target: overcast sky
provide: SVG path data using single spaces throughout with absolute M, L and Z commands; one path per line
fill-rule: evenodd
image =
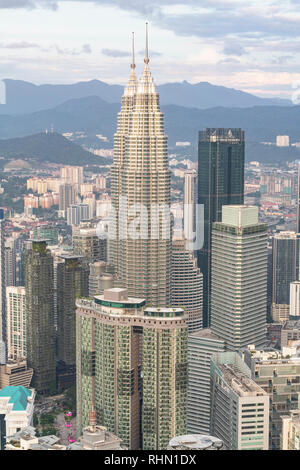
M 137 68 L 138 72 L 142 71 L 145 21 L 150 22 L 150 41 L 151 67 L 156 83 L 161 83 L 187 80 L 192 83 L 203 81 L 240 89 L 264 96 L 280 96 L 291 98 L 295 88 L 300 88 L 300 0 L 97 0 L 0 0 L 0 79 L 7 78 L 20 79 L 37 83 L 69 83 L 97 78 L 106 82 L 124 84 L 127 80 L 129 71 L 131 40 L 131 31 L 136 32 Z

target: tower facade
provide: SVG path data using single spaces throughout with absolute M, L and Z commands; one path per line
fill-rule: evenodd
M 273 283 L 272 306 L 272 317 L 275 322 L 285 322 L 289 317 L 290 289 L 290 284 L 299 279 L 300 238 L 300 234 L 293 232 L 280 232 L 273 237 Z
M 139 83 L 136 79 L 134 59 L 130 79 L 122 100 L 122 106 L 118 118 L 118 125 L 114 146 L 114 162 L 111 169 L 111 183 L 112 203 L 115 223 L 110 225 L 114 233 L 114 240 L 110 239 L 110 260 L 116 267 L 117 274 L 131 296 L 143 298 L 152 306 L 167 306 L 170 302 L 171 225 L 165 214 L 170 212 L 170 171 L 168 167 L 168 150 L 167 137 L 164 131 L 164 121 L 159 104 L 159 97 L 149 67 L 148 51 L 146 53 L 145 68 Z
M 73 250 L 75 255 L 79 255 L 85 257 L 87 263 L 93 263 L 97 261 L 106 261 L 107 257 L 107 239 L 99 237 L 96 226 L 95 227 L 92 223 L 86 222 L 72 228 L 72 232 Z
M 80 257 L 71 255 L 61 255 L 63 262 L 57 263 L 57 321 L 58 325 L 57 334 L 58 356 L 58 360 L 62 361 L 67 366 L 76 364 L 76 301 L 77 297 L 88 297 L 88 269 L 86 265 L 82 263 Z
M 6 296 L 5 273 L 5 249 L 4 236 L 5 226 L 4 213 L 3 209 L 0 209 L 0 342 L 1 340 L 6 344 L 6 331 L 7 327 L 6 318 Z
M 27 328 L 27 353 L 28 365 L 34 369 L 33 383 L 32 384 L 37 391 L 42 394 L 48 394 L 55 391 L 56 385 L 55 331 L 54 326 L 54 292 L 53 269 L 53 259 L 50 252 L 47 248 L 47 241 L 40 239 L 32 240 L 32 249 L 27 251 L 25 269 L 26 306 Z
M 198 196 L 198 176 L 196 170 L 189 170 L 185 172 L 184 183 L 184 229 L 185 237 L 187 240 L 186 248 L 189 249 L 190 247 L 190 243 L 193 239 L 193 235 L 196 231 L 196 208 Z
M 222 221 L 213 223 L 212 240 L 212 289 L 211 328 L 213 333 L 226 341 L 226 345 L 229 350 L 237 351 L 241 348 L 251 344 L 263 347 L 266 341 L 267 291 L 267 258 L 268 254 L 267 241 L 267 225 L 258 222 L 258 208 L 254 206 L 223 206 Z
M 186 318 L 182 309 L 145 309 L 145 300 L 128 297 L 126 289 L 115 288 L 106 290 L 102 296 L 95 296 L 93 300 L 78 299 L 77 304 L 77 337 L 76 341 L 77 357 L 77 413 L 78 433 L 88 422 L 90 409 L 95 406 L 98 422 L 122 439 L 123 445 L 131 449 L 138 449 L 142 448 L 147 450 L 166 449 L 171 436 L 186 433 L 187 362 L 187 333 Z
M 171 279 L 171 303 L 172 307 L 183 307 L 188 318 L 187 320 L 188 328 L 190 333 L 200 330 L 203 324 L 202 314 L 203 306 L 203 276 L 200 270 L 197 266 L 197 261 L 193 254 L 193 252 L 186 249 L 185 240 L 173 240 L 172 248 Z
M 198 204 L 204 205 L 204 244 L 202 249 L 198 251 L 198 265 L 203 275 L 203 296 L 204 300 L 203 307 L 204 326 L 208 326 L 210 322 L 211 294 L 211 241 L 212 225 L 214 222 L 221 221 L 223 205 L 244 204 L 244 173 L 245 151 L 245 133 L 240 129 L 209 128 L 199 132 L 198 153 Z
M 9 359 L 17 360 L 27 357 L 26 344 L 26 339 L 27 333 L 26 328 L 27 324 L 26 317 L 26 296 L 25 287 L 17 287 L 11 286 L 6 288 L 7 304 L 7 351 Z

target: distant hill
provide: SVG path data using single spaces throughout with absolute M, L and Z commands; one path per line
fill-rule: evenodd
M 120 103 L 124 87 L 119 85 L 110 85 L 104 82 L 97 80 L 64 85 L 53 85 L 49 84 L 41 85 L 36 85 L 32 83 L 18 80 L 5 79 L 6 91 L 6 104 L 0 104 L 0 114 L 21 114 L 34 112 L 55 107 L 69 100 L 84 98 L 88 96 L 96 96 L 109 103 Z M 267 105 L 286 106 L 291 105 L 290 100 L 272 99 L 265 99 L 242 91 L 215 85 L 205 82 L 192 84 L 186 81 L 179 83 L 169 83 L 159 86 L 158 90 L 160 94 L 161 104 L 166 105 L 170 104 L 201 109 L 205 109 L 219 106 L 226 107 L 235 107 L 242 108 L 256 106 L 269 106 Z
M 221 107 L 202 110 L 171 105 L 161 107 L 165 115 L 165 125 L 170 147 L 174 147 L 177 141 L 190 140 L 195 147 L 197 143 L 198 131 L 206 127 L 242 127 L 246 132 L 247 142 L 259 143 L 265 141 L 275 141 L 276 135 L 283 134 L 289 135 L 292 141 L 300 141 L 300 106 L 287 107 L 273 106 L 260 106 L 248 108 L 225 108 Z M 120 109 L 120 104 L 107 103 L 96 96 L 67 101 L 53 109 L 41 111 L 25 115 L 8 116 L 0 114 L 0 138 L 6 139 L 33 134 L 41 133 L 53 123 L 55 131 L 60 133 L 80 131 L 84 131 L 89 135 L 103 134 L 110 139 L 109 146 L 113 146 L 113 135 L 116 129 L 117 121 L 117 114 Z
M 69 141 L 59 134 L 55 133 L 52 134 L 40 133 L 25 137 L 6 140 L 0 140 L 0 157 L 4 157 L 5 160 L 16 159 L 31 159 L 43 162 L 49 162 L 74 165 L 97 164 L 103 164 L 108 162 L 104 158 L 96 157 L 91 153 L 86 151 L 79 146 Z

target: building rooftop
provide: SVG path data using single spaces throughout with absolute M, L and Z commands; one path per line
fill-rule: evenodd
M 181 450 L 204 450 L 209 449 L 220 450 L 223 446 L 223 442 L 219 439 L 212 436 L 203 435 L 197 434 L 187 435 L 175 437 L 171 440 L 169 444 L 168 449 Z
M 224 378 L 230 387 L 240 396 L 257 396 L 268 395 L 265 391 L 251 379 L 246 376 L 239 371 L 237 367 L 231 364 L 225 364 L 220 366 L 220 369 Z
M 33 393 L 33 391 L 28 389 L 23 386 L 8 386 L 3 388 L 0 392 L 0 398 L 10 398 L 8 403 L 13 405 L 13 411 L 26 411 L 27 406 L 28 402 L 28 398 L 32 397 Z
M 225 340 L 224 340 L 213 333 L 210 328 L 206 328 L 195 332 L 193 332 L 188 336 L 193 337 L 202 338 L 206 338 L 214 340 L 217 340 L 225 342 Z
M 300 329 L 300 320 L 288 320 L 290 321 L 286 321 L 283 326 L 282 329 L 285 330 Z

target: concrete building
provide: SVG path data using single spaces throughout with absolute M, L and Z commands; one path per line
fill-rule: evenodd
M 171 244 L 170 201 L 170 184 L 171 174 L 168 164 L 168 152 L 167 137 L 164 130 L 164 119 L 160 109 L 158 93 L 149 68 L 148 51 L 145 58 L 145 67 L 141 79 L 137 82 L 134 60 L 129 83 L 124 92 L 121 110 L 118 116 L 118 126 L 114 142 L 114 160 L 111 170 L 111 191 L 112 203 L 115 213 L 114 222 L 109 225 L 112 232 L 116 235 L 110 239 L 110 250 L 109 261 L 116 266 L 116 272 L 131 296 L 145 299 L 149 305 L 159 307 L 170 305 Z M 142 211 L 141 226 L 133 237 L 130 232 L 130 228 L 137 215 L 132 213 L 131 206 L 137 208 L 140 203 L 146 209 Z
M 5 450 L 5 444 L 15 433 L 32 424 L 34 405 L 35 392 L 34 389 L 28 389 L 22 386 L 8 386 L 0 390 L 0 450 Z
M 62 184 L 59 188 L 59 211 L 66 216 L 68 207 L 69 207 L 77 202 L 77 193 L 76 186 L 71 184 Z
M 258 222 L 258 208 L 254 206 L 222 206 L 222 222 L 213 223 L 212 240 L 212 255 L 211 270 L 212 276 L 211 329 L 214 334 L 226 341 L 226 345 L 229 350 L 237 351 L 249 344 L 255 344 L 259 347 L 265 346 L 266 340 L 267 294 L 267 258 L 268 254 L 267 241 L 267 225 Z
M 204 245 L 202 249 L 198 251 L 198 266 L 203 274 L 204 322 L 205 327 L 210 326 L 211 278 L 211 246 L 212 224 L 221 220 L 222 216 L 222 206 L 236 204 L 244 204 L 244 176 L 245 154 L 245 135 L 243 130 L 235 129 L 209 128 L 199 132 L 198 149 L 198 204 L 204 204 Z
M 183 434 L 178 430 L 186 430 L 187 358 L 187 335 L 186 318 L 181 309 L 145 309 L 145 300 L 128 297 L 126 289 L 115 288 L 104 291 L 104 296 L 95 296 L 93 301 L 81 299 L 77 301 L 77 422 L 79 434 L 89 422 L 89 412 L 94 405 L 97 413 L 97 422 L 105 426 L 108 430 L 121 438 L 124 446 L 130 449 L 157 449 L 166 448 L 172 435 Z M 143 411 L 140 405 L 142 397 Z
M 26 307 L 26 292 L 25 287 L 7 287 L 6 290 L 7 318 L 7 354 L 9 359 L 16 360 L 27 357 L 26 338 L 27 334 Z
M 203 312 L 203 276 L 200 270 L 197 266 L 197 261 L 192 252 L 185 249 L 185 240 L 173 240 L 171 263 L 171 303 L 172 307 L 183 307 L 188 318 L 187 323 L 188 325 L 189 333 L 202 329 L 203 324 L 203 320 L 202 316 Z
M 33 369 L 28 367 L 26 359 L 21 359 L 16 361 L 8 360 L 6 364 L 0 365 L 0 389 L 9 386 L 23 386 L 26 388 L 30 388 L 31 382 L 33 375 Z
M 251 378 L 251 371 L 242 360 L 238 354 L 233 352 L 217 353 L 212 359 L 211 374 L 211 395 L 212 399 L 211 408 L 211 433 L 222 440 L 227 450 L 269 450 L 269 395 L 257 384 Z
M 290 145 L 290 140 L 289 136 L 283 135 L 278 135 L 276 138 L 276 146 L 279 147 L 289 147 Z
M 72 238 L 73 244 L 73 250 L 75 255 L 79 255 L 85 257 L 87 263 L 93 263 L 96 261 L 107 261 L 107 240 L 98 236 L 97 227 L 91 223 L 86 223 L 82 223 L 78 226 L 73 226 L 73 234 Z
M 281 443 L 280 450 L 290 450 L 294 451 L 296 450 L 300 451 L 300 410 L 290 412 L 290 416 L 282 416 L 282 426 Z
M 299 410 L 300 374 L 300 359 L 296 354 L 296 349 L 284 348 L 282 352 L 276 351 L 266 351 L 255 350 L 254 346 L 250 346 L 242 352 L 244 360 L 251 369 L 253 380 L 270 395 L 270 425 L 269 446 L 270 450 L 280 450 L 280 438 L 282 430 L 282 417 L 290 414 L 290 411 Z
M 290 311 L 289 302 L 290 304 L 290 284 L 299 279 L 299 266 L 300 244 L 300 234 L 296 234 L 295 232 L 281 232 L 274 235 L 273 242 L 273 285 L 272 308 L 272 317 L 274 322 L 284 322 L 288 320 Z
M 179 436 L 172 439 L 169 444 L 168 450 L 178 451 L 213 450 L 223 450 L 223 442 L 219 439 L 212 436 L 207 435 L 193 434 L 194 435 Z
M 290 285 L 290 298 L 289 313 L 289 317 L 291 320 L 295 320 L 299 319 L 300 321 L 300 281 L 296 280 L 298 281 L 291 282 Z
M 211 359 L 214 354 L 218 352 L 225 352 L 226 348 L 225 341 L 213 334 L 210 329 L 205 329 L 188 335 L 188 392 L 187 415 L 187 432 L 193 434 L 208 434 L 210 430 L 211 401 L 210 392 L 210 375 Z
M 54 302 L 53 259 L 51 254 L 47 247 L 47 241 L 38 239 L 32 239 L 32 249 L 27 251 L 25 273 L 27 336 L 27 353 L 28 365 L 34 369 L 33 385 L 37 391 L 42 394 L 48 394 L 56 390 L 56 367 L 54 313 Z
M 79 225 L 83 221 L 87 221 L 91 219 L 90 212 L 90 208 L 88 204 L 73 204 L 67 208 L 67 224 L 72 226 L 75 225 Z
M 84 179 L 83 171 L 83 167 L 77 166 L 67 166 L 62 168 L 61 169 L 60 175 L 63 182 L 63 183 L 68 184 L 74 185 L 77 189 L 78 192 L 83 181 Z
M 300 340 L 300 319 L 298 320 L 290 320 L 282 324 L 281 335 L 281 348 L 288 347 L 293 347 L 294 344 Z

